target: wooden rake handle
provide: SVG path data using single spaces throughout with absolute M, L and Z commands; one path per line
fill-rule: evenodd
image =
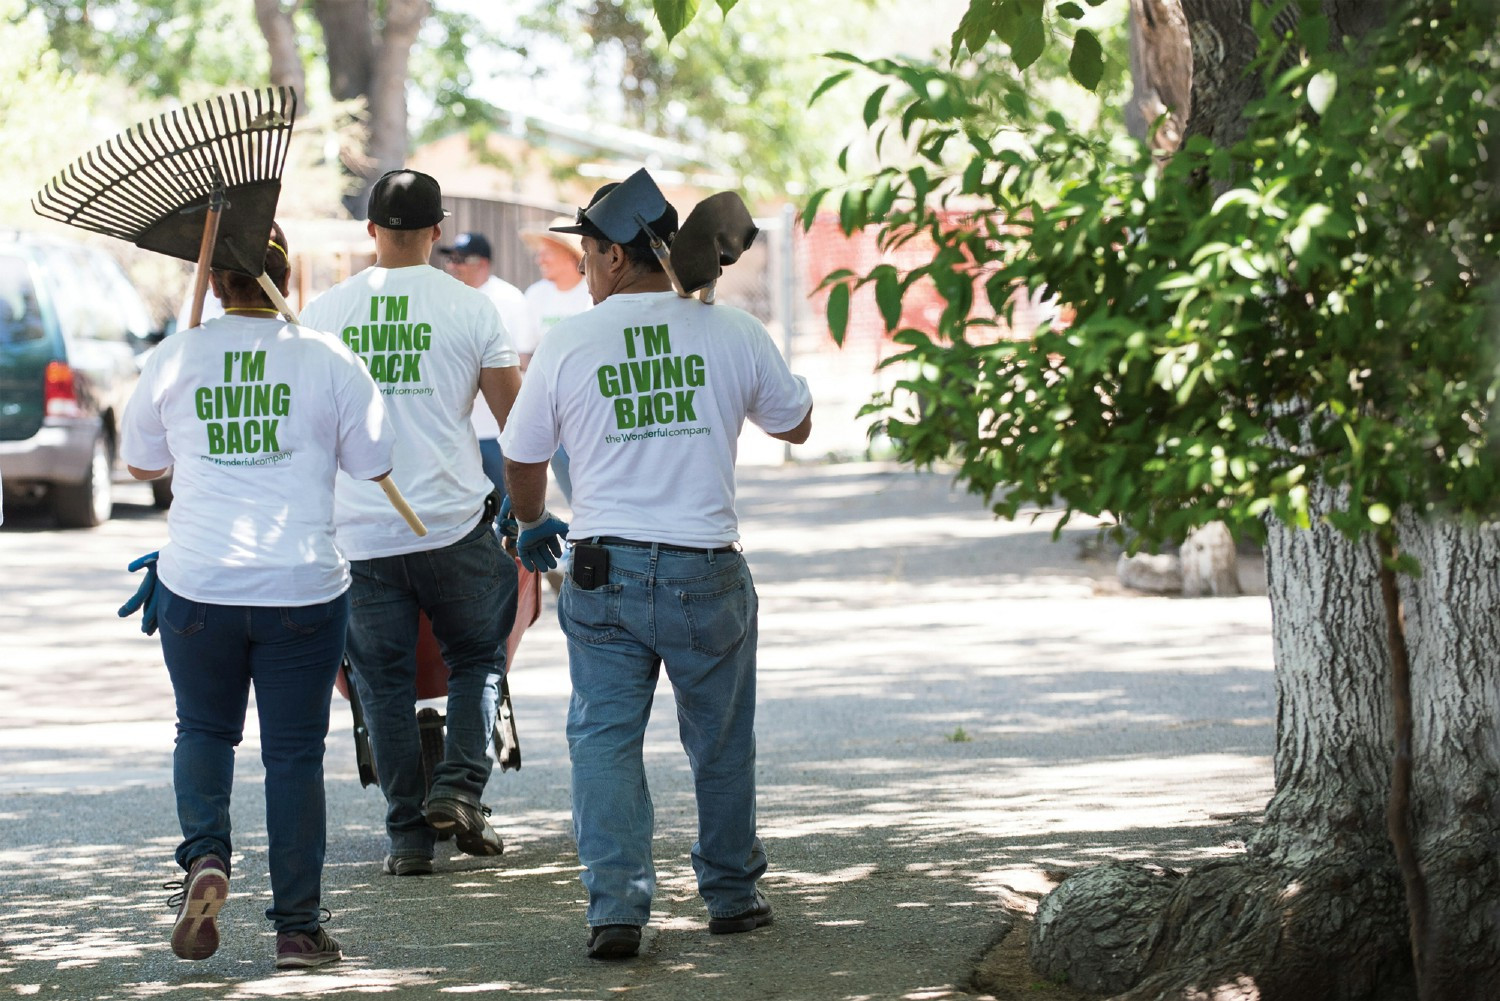
M 222 208 L 222 192 L 216 192 L 207 209 L 195 276 L 192 301 L 188 326 L 195 327 L 201 323 L 214 247 L 216 242 Z
M 425 537 L 427 533 L 425 526 L 409 505 L 389 475 L 377 481 L 392 505 L 418 537 Z M 289 322 L 297 323 L 298 319 L 295 312 L 269 277 L 264 272 L 256 278 L 261 287 Z

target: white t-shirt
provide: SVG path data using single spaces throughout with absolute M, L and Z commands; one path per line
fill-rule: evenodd
M 310 303 L 301 315 L 303 324 L 334 333 L 365 362 L 383 394 L 397 437 L 392 478 L 430 534 L 418 538 L 390 504 L 379 485 L 340 476 L 337 482 L 335 515 L 338 545 L 350 559 L 367 559 L 440 548 L 461 538 L 476 524 L 492 485 L 482 471 L 477 441 L 470 423 L 481 368 L 515 367 L 518 359 L 490 298 L 433 267 L 425 264 L 394 269 L 371 267 L 337 285 Z
M 570 457 L 573 488 L 570 540 L 605 535 L 691 546 L 716 547 L 738 540 L 734 469 L 739 434 L 746 418 L 770 434 L 792 430 L 807 416 L 812 400 L 805 380 L 792 374 L 764 326 L 747 313 L 727 305 L 709 305 L 668 292 L 614 295 L 589 311 L 559 322 L 536 350 L 500 444 L 508 459 L 527 463 L 546 462 L 561 443 Z
M 536 321 L 522 291 L 492 274 L 478 290 L 487 295 L 495 305 L 513 346 L 518 353 L 529 353 L 531 349 L 521 345 L 533 343 L 536 337 Z M 482 393 L 476 396 L 471 417 L 476 436 L 481 439 L 497 439 L 501 430 Z
M 206 603 L 263 606 L 299 606 L 331 601 L 350 586 L 348 564 L 335 545 L 333 510 L 335 471 L 364 480 L 391 469 L 394 433 L 375 383 L 357 359 L 332 336 L 277 320 L 226 315 L 168 337 L 152 351 L 122 420 L 121 455 L 128 464 L 145 470 L 173 466 L 173 502 L 168 515 L 168 540 L 157 563 L 160 580 L 176 594 Z
M 532 354 L 542 338 L 561 320 L 592 308 L 593 303 L 585 282 L 581 280 L 571 289 L 563 291 L 553 281 L 542 279 L 528 286 L 524 294 L 539 331 L 538 340 L 528 345 L 516 344 L 520 354 Z

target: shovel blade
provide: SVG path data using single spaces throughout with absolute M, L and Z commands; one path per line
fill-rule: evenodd
M 603 232 L 611 242 L 627 244 L 642 232 L 642 220 L 649 222 L 659 219 L 666 210 L 667 203 L 664 195 L 643 167 L 631 175 L 596 203 L 585 211 L 586 217 Z
M 743 201 L 736 193 L 726 191 L 709 196 L 694 208 L 680 228 L 671 248 L 671 262 L 684 292 L 691 294 L 710 285 L 721 275 L 723 267 L 735 263 L 754 240 L 759 231 Z

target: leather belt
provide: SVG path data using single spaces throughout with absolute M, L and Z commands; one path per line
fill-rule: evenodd
M 715 548 L 682 546 L 671 544 L 640 541 L 611 536 L 591 537 L 588 542 L 601 545 L 646 549 L 654 547 L 661 551 L 688 554 L 704 554 L 708 553 L 719 554 L 736 552 L 735 546 L 731 545 Z

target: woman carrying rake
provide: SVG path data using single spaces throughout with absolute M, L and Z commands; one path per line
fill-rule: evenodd
M 322 928 L 321 883 L 326 831 L 323 762 L 333 683 L 344 648 L 351 574 L 333 539 L 333 485 L 337 468 L 357 478 L 380 480 L 391 470 L 392 433 L 379 392 L 364 366 L 337 338 L 283 321 L 254 277 L 216 269 L 210 279 L 226 314 L 166 339 L 150 356 L 123 419 L 121 452 L 136 479 L 154 479 L 175 466 L 167 545 L 131 565 L 148 571 L 141 590 L 120 612 L 143 608 L 146 633 L 160 626 L 163 655 L 175 694 L 177 726 L 173 776 L 182 841 L 174 854 L 187 877 L 169 905 L 179 907 L 171 945 L 181 959 L 205 960 L 219 947 L 217 916 L 229 892 L 232 852 L 230 804 L 235 748 L 240 743 L 252 685 L 259 713 L 272 900 L 266 915 L 277 931 L 276 967 L 305 969 L 342 959 L 341 945 Z M 290 269 L 285 236 L 274 223 L 264 255 L 264 272 L 285 295 Z

